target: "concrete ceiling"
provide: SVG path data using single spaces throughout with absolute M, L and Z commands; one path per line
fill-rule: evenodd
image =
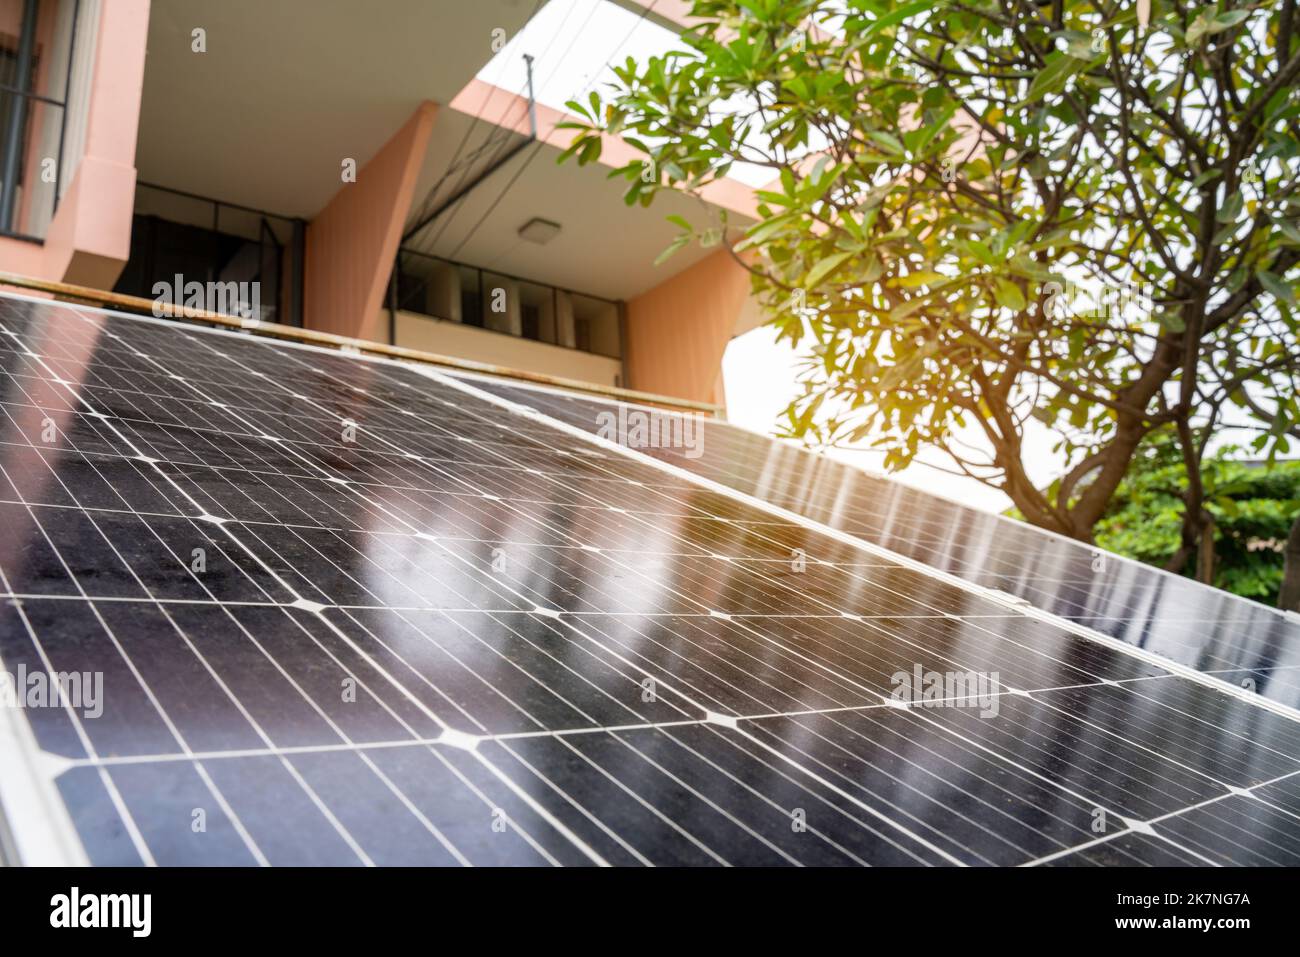
M 611 168 L 599 164 L 581 168 L 572 160 L 557 165 L 560 150 L 548 145 L 532 144 L 478 185 L 457 208 L 449 209 L 412 243 L 421 251 L 517 276 L 607 298 L 632 299 L 717 249 L 691 245 L 656 267 L 655 260 L 681 230 L 665 218 L 673 213 L 700 227 L 709 226 L 711 211 L 699 202 L 676 194 L 662 193 L 649 208 L 628 207 L 623 200 L 625 180 L 607 178 Z M 440 111 L 434 125 L 433 141 L 416 193 L 416 206 L 448 167 L 455 149 L 474 120 L 469 116 L 449 109 Z M 560 224 L 560 234 L 543 246 L 519 239 L 518 229 L 536 216 Z M 523 136 L 504 134 L 483 121 L 476 125 L 465 147 L 466 153 L 485 141 L 490 132 L 503 145 L 488 152 L 496 154 L 525 141 Z M 455 173 L 439 188 L 439 198 L 452 196 L 461 173 Z M 475 165 L 483 169 L 493 160 L 490 154 Z
M 498 116 L 495 106 L 480 122 L 448 105 L 492 56 L 492 29 L 518 32 L 535 8 L 537 0 L 385 0 L 379 4 L 342 0 L 312 0 L 308 3 L 275 0 L 167 0 L 152 5 L 137 165 L 141 180 L 287 216 L 312 219 L 340 189 L 340 163 L 348 156 L 362 167 L 426 99 L 441 104 L 415 193 L 416 207 L 447 170 L 467 131 L 466 152 L 492 137 L 524 138 L 496 129 L 495 122 L 515 123 L 521 116 Z M 712 213 L 695 200 L 665 193 L 648 209 L 624 205 L 622 182 L 608 180 L 608 166 L 557 165 L 558 148 L 530 144 L 520 155 L 476 187 L 453 216 L 449 213 L 419 239 L 423 250 L 458 261 L 607 298 L 631 299 L 716 250 L 691 246 L 657 267 L 653 262 L 680 230 L 665 219 L 672 213 L 704 227 Z M 519 240 L 518 228 L 535 216 L 561 224 L 561 233 L 544 247 Z M 191 52 L 191 35 L 196 26 L 206 30 L 207 53 Z M 491 164 L 496 148 L 477 158 L 476 170 Z M 443 184 L 443 197 L 454 191 L 458 173 Z M 429 241 L 446 224 L 440 239 Z
M 447 104 L 492 56 L 493 28 L 516 32 L 535 8 L 535 0 L 383 0 L 379 3 L 350 0 L 219 0 L 165 0 L 152 3 L 137 162 L 141 179 L 286 215 L 312 218 L 339 189 L 341 162 L 350 156 L 361 167 L 409 117 L 422 99 Z M 207 52 L 192 53 L 192 30 L 205 29 Z

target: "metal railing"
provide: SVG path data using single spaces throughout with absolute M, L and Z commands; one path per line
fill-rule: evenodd
M 143 297 L 149 297 L 156 282 L 172 282 L 177 272 L 185 278 L 207 282 L 242 280 L 260 283 L 260 320 L 294 326 L 302 326 L 303 290 L 306 222 L 298 219 L 143 181 L 137 183 L 136 210 L 133 223 L 130 257 L 113 291 Z
M 416 362 L 554 387 L 562 389 L 634 402 L 719 415 L 722 405 L 603 385 L 478 362 L 313 330 L 263 322 L 252 322 L 248 319 L 70 284 L 39 279 L 0 271 L 0 290 L 7 287 L 38 292 L 64 300 L 101 306 L 125 312 L 155 315 L 228 329 L 237 329 L 260 335 L 348 351 Z
M 614 359 L 622 359 L 623 339 L 618 301 L 440 257 L 412 249 L 400 248 L 387 302 L 391 312 L 404 311 L 481 328 L 489 331 Z M 444 278 L 455 278 L 437 297 L 429 295 L 439 268 L 445 269 Z M 604 316 L 578 316 L 574 310 L 575 304 L 605 307 Z M 495 316 L 518 316 L 517 331 L 492 326 Z M 517 302 L 510 302 L 504 286 L 514 287 Z M 409 266 L 416 261 L 426 266 L 424 273 Z M 503 310 L 494 310 L 495 301 L 499 299 Z M 440 299 L 438 305 L 430 305 L 430 299 Z M 532 301 L 524 302 L 525 292 Z

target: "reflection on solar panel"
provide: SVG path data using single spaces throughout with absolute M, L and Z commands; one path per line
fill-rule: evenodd
M 915 864 L 1300 863 L 1300 723 L 1209 678 L 1071 631 L 823 529 L 539 417 L 517 414 L 459 381 L 395 364 L 65 306 L 0 299 L 3 392 L 0 653 L 6 675 L 80 677 L 51 698 L 0 711 L 0 801 L 24 860 L 84 856 L 97 864 Z
M 669 445 L 644 449 L 648 454 L 973 583 L 1020 598 L 1049 613 L 1239 685 L 1292 707 L 1300 707 L 1300 620 L 1254 602 L 1017 522 L 962 506 L 717 420 L 705 420 L 702 453 Z M 580 428 L 598 431 L 600 413 L 612 407 L 606 400 L 552 392 L 495 380 L 475 380 L 476 386 Z M 678 418 L 677 414 L 655 409 L 656 416 Z

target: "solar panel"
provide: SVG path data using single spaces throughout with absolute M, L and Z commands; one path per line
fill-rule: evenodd
M 838 532 L 548 418 L 522 413 L 470 383 L 395 363 L 90 309 L 0 298 L 2 370 L 0 672 L 82 677 L 84 687 L 0 713 L 0 808 L 23 860 L 123 864 L 895 864 L 1300 863 L 1300 723 L 1282 706 L 1265 707 L 1230 685 L 1114 640 L 1088 636 Z
M 1162 655 L 1295 708 L 1300 706 L 1300 618 L 1003 517 L 982 512 L 862 471 L 828 457 L 745 430 L 722 420 L 700 420 L 703 435 L 699 450 L 664 444 L 643 449 L 650 455 L 981 586 L 1027 602 L 1065 620 Z M 602 398 L 552 392 L 529 385 L 474 378 L 475 386 L 580 428 L 598 432 L 610 420 L 600 418 L 612 405 Z M 678 412 L 638 407 L 663 418 L 680 419 Z

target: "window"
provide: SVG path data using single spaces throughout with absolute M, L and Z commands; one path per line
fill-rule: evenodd
M 613 301 L 571 292 L 557 287 L 446 260 L 409 249 L 399 250 L 396 306 L 397 310 L 482 328 L 492 332 L 617 359 L 622 355 L 618 304 Z

